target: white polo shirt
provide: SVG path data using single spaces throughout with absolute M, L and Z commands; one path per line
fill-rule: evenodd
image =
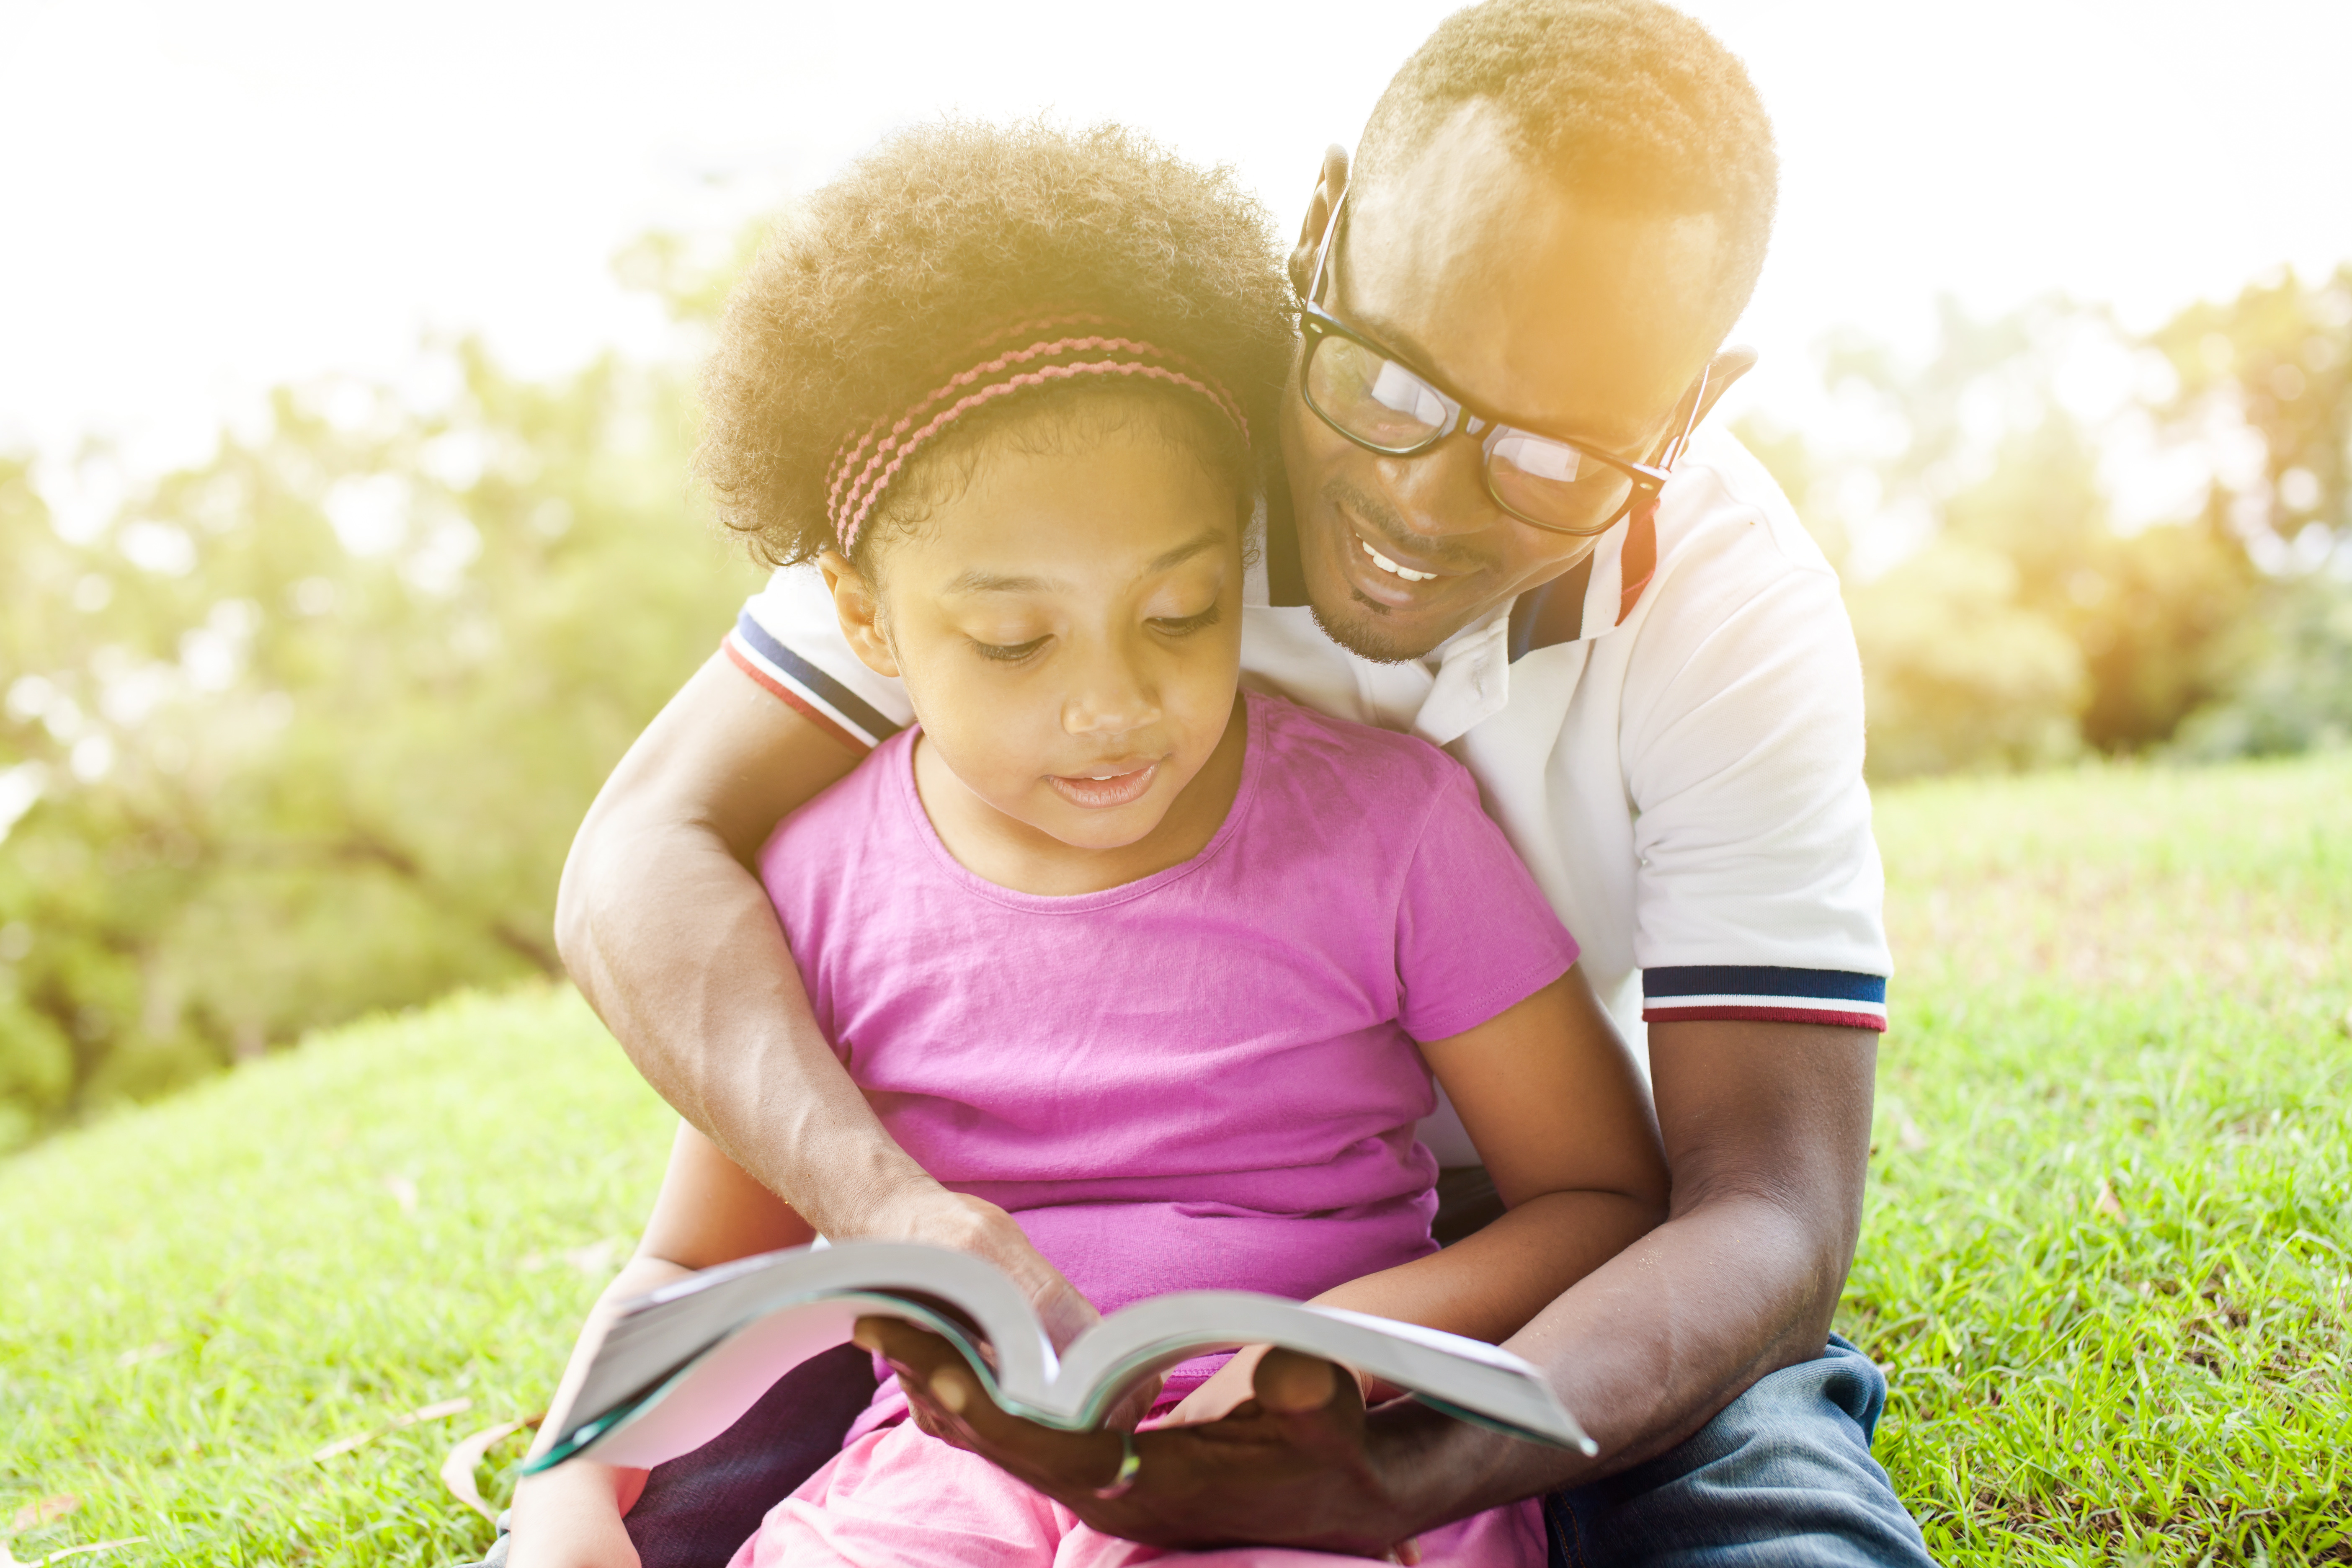
M 1727 432 L 1705 427 L 1690 446 L 1655 510 L 1654 568 L 1625 605 L 1625 558 L 1645 552 L 1624 524 L 1604 535 L 1590 564 L 1463 629 L 1424 660 L 1380 665 L 1353 655 L 1321 634 L 1306 606 L 1271 605 L 1264 568 L 1253 568 L 1244 607 L 1243 683 L 1338 716 L 1420 735 L 1454 753 L 1476 776 L 1485 802 L 1582 949 L 1585 973 L 1632 1040 L 1643 1041 L 1645 1021 L 1757 1018 L 1884 1029 L 1889 958 L 1882 921 L 1883 880 L 1863 775 L 1864 713 L 1860 663 L 1836 576 L 1765 468 Z M 901 682 L 872 672 L 850 651 L 817 572 L 785 568 L 748 602 L 725 647 L 740 668 L 848 745 L 866 750 L 912 720 Z M 1462 1163 L 1466 1145 L 1433 1127 L 1424 1133 L 1444 1163 Z

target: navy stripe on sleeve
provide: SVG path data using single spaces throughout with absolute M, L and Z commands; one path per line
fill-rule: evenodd
M 748 612 L 740 613 L 735 634 L 749 648 L 778 671 L 866 731 L 870 743 L 877 744 L 901 729 L 852 691 L 848 688 L 796 654 L 768 634 Z

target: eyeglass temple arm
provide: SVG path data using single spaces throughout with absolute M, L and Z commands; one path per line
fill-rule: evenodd
M 1302 302 L 1314 307 L 1319 300 L 1322 283 L 1328 259 L 1336 241 L 1341 210 L 1352 185 L 1352 182 L 1343 186 L 1332 205 Z
M 1698 425 L 1731 385 L 1755 367 L 1759 356 L 1755 350 L 1742 346 L 1723 349 L 1703 367 L 1692 397 L 1691 412 L 1680 434 L 1673 439 L 1657 467 L 1669 470 L 1680 459 Z

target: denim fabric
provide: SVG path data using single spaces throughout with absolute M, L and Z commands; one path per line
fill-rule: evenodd
M 1920 1531 L 1894 1493 L 1888 1477 L 1868 1451 L 1872 1435 L 1885 1406 L 1887 1384 L 1879 1370 L 1850 1342 L 1833 1334 L 1821 1357 L 1763 1377 L 1690 1438 L 1672 1451 L 1597 1483 L 1545 1499 L 1554 1568 L 1830 1568 L 1931 1564 Z

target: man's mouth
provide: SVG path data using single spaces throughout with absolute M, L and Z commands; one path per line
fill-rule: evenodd
M 1436 562 L 1407 556 L 1401 558 L 1384 538 L 1376 543 L 1367 528 L 1342 510 L 1341 520 L 1354 548 L 1348 552 L 1354 568 L 1348 574 L 1357 593 L 1369 602 L 1384 609 L 1416 610 L 1467 574 L 1458 568 L 1449 569 Z
M 1108 809 L 1130 804 L 1146 795 L 1155 779 L 1159 763 L 1155 762 L 1120 771 L 1092 772 L 1076 775 L 1047 775 L 1047 782 L 1066 801 L 1086 809 Z
M 1360 547 L 1378 568 L 1410 583 L 1419 583 L 1435 580 L 1441 574 L 1416 570 L 1403 566 L 1374 548 L 1370 543 L 1359 538 Z

